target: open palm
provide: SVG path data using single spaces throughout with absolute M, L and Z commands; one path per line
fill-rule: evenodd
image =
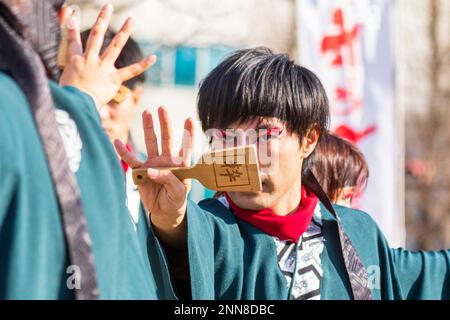
M 67 58 L 67 62 L 59 82 L 61 86 L 73 86 L 90 95 L 94 100 L 98 109 L 113 99 L 122 83 L 137 76 L 154 64 L 157 56 L 151 55 L 140 61 L 125 67 L 119 69 L 115 68 L 114 64 L 130 36 L 131 31 L 132 19 L 129 17 L 101 55 L 100 52 L 104 40 L 105 32 L 107 31 L 113 10 L 112 5 L 105 5 L 100 12 L 94 25 L 89 35 L 86 46 L 83 51 L 80 35 L 79 24 L 75 16 L 70 18 L 67 43 L 68 47 Z
M 158 220 L 159 223 L 164 223 L 171 225 L 184 218 L 187 202 L 187 195 L 191 187 L 191 183 L 190 179 L 181 181 L 170 171 L 162 168 L 189 166 L 191 160 L 193 141 L 193 131 L 194 127 L 192 118 L 188 118 L 185 122 L 181 148 L 177 156 L 174 156 L 172 150 L 172 129 L 170 119 L 168 114 L 164 107 L 159 107 L 158 113 L 161 130 L 161 153 L 158 149 L 158 143 L 154 128 L 152 114 L 148 111 L 144 111 L 142 115 L 142 122 L 148 159 L 144 162 L 139 161 L 133 154 L 128 151 L 124 144 L 117 139 L 114 144 L 119 155 L 131 168 L 149 168 L 147 172 L 150 179 L 138 186 L 141 199 L 145 207 L 150 213 L 152 221 Z

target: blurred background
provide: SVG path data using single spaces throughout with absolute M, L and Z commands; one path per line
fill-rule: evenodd
M 144 150 L 139 112 L 148 107 L 154 111 L 161 105 L 168 107 L 173 120 L 176 137 L 181 137 L 184 119 L 189 116 L 196 118 L 196 96 L 200 80 L 229 53 L 237 49 L 265 45 L 275 51 L 289 54 L 291 58 L 314 71 L 323 82 L 330 99 L 332 116 L 331 130 L 353 142 L 365 153 L 370 169 L 368 188 L 354 205 L 373 216 L 393 247 L 402 246 L 412 250 L 419 249 L 433 250 L 450 247 L 450 0 L 228 0 L 224 1 L 202 0 L 120 0 L 112 1 L 75 0 L 67 2 L 80 7 L 82 30 L 91 27 L 100 8 L 108 1 L 116 8 L 111 28 L 117 30 L 128 15 L 134 17 L 133 38 L 138 41 L 145 54 L 156 53 L 159 61 L 148 71 L 141 110 L 136 113 L 132 135 L 138 148 Z M 196 183 L 190 196 L 194 201 L 210 196 L 211 192 Z M 197 142 L 205 142 L 197 123 Z M 200 155 L 204 148 L 196 147 L 196 156 Z

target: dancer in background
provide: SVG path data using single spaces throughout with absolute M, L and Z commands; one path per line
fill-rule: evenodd
M 60 41 L 60 16 L 64 21 L 68 14 L 63 0 L 0 0 L 0 180 L 0 299 L 143 299 L 174 298 L 175 294 L 165 276 L 166 268 L 155 254 L 150 257 L 143 253 L 130 220 L 125 200 L 124 176 L 115 152 L 101 126 L 98 109 L 114 98 L 121 84 L 139 75 L 154 63 L 155 57 L 151 56 L 131 65 L 118 69 L 113 65 L 131 32 L 131 20 L 127 20 L 103 54 L 98 55 L 113 11 L 109 4 L 101 10 L 83 52 L 81 45 L 78 24 L 74 16 L 69 19 L 67 64 L 61 76 L 56 60 Z
M 331 202 L 351 208 L 353 199 L 359 197 L 364 190 L 367 184 L 369 176 L 369 170 L 364 155 L 350 142 L 331 133 L 327 132 L 322 135 L 314 151 L 308 159 L 307 164 L 331 201 Z
M 102 125 L 112 144 L 115 139 L 119 139 L 125 143 L 128 150 L 134 152 L 136 148 L 131 136 L 130 130 L 135 113 L 138 109 L 141 101 L 143 86 L 146 79 L 144 72 L 136 77 L 122 83 L 128 90 L 125 91 L 121 99 L 113 99 L 99 109 L 99 113 Z M 124 161 L 120 161 L 125 175 L 125 180 L 127 196 L 127 205 L 134 228 L 139 236 L 141 244 L 146 253 L 148 230 L 148 216 L 144 208 L 141 203 L 139 194 L 136 186 L 133 181 L 130 168 Z M 116 60 L 114 66 L 119 69 L 140 61 L 144 58 L 143 54 L 137 42 L 130 36 Z M 102 54 L 111 43 L 117 33 L 109 28 L 105 34 L 100 54 Z M 84 48 L 87 44 L 91 29 L 81 32 L 81 41 Z

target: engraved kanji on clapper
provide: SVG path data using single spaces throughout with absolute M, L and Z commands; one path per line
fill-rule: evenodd
M 229 164 L 225 165 L 222 165 L 223 169 L 224 167 L 226 171 L 226 173 L 219 174 L 221 175 L 219 176 L 224 176 L 228 177 L 230 182 L 234 182 L 238 179 L 237 178 L 241 177 L 243 173 L 242 166 L 243 165 L 235 164 Z
M 231 186 L 236 186 L 240 185 L 244 186 L 250 184 L 248 173 L 244 164 L 229 163 L 231 164 L 215 164 L 214 167 L 217 185 L 222 187 Z

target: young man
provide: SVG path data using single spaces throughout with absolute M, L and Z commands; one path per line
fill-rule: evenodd
M 179 164 L 172 151 L 170 121 L 164 108 L 159 110 L 162 150 L 159 154 L 151 113 L 143 112 L 143 126 L 147 144 L 148 160 L 142 164 L 119 141 L 115 142 L 116 150 L 132 168 L 147 167 L 150 181 L 139 186 L 142 201 L 149 211 L 154 232 L 167 254 L 174 278 L 183 278 L 183 273 L 178 266 L 186 266 L 181 259 L 187 256 L 189 261 L 184 278 L 189 279 L 193 299 L 428 299 L 450 298 L 450 251 L 432 252 L 410 252 L 400 249 L 391 249 L 372 219 L 366 213 L 354 214 L 354 210 L 339 206 L 331 206 L 322 190 L 308 170 L 302 175 L 303 162 L 308 158 L 327 126 L 329 114 L 327 97 L 320 82 L 313 73 L 289 60 L 287 56 L 273 53 L 266 48 L 239 51 L 226 59 L 208 75 L 201 85 L 198 98 L 198 112 L 204 131 L 215 128 L 212 142 L 234 141 L 238 144 L 253 143 L 262 148 L 278 163 L 278 169 L 262 170 L 262 192 L 230 192 L 218 199 L 207 199 L 197 205 L 186 200 L 191 181 L 179 181 L 170 171 L 156 168 Z M 189 158 L 191 146 L 192 119 L 186 122 L 185 152 L 179 153 Z M 242 131 L 256 131 L 258 135 L 243 139 L 234 135 L 232 129 Z M 159 246 L 148 250 L 160 250 Z
M 330 200 L 332 202 L 343 206 L 352 207 L 352 202 L 355 197 L 361 194 L 366 187 L 369 175 L 369 170 L 364 155 L 350 142 L 331 133 L 324 133 L 321 137 L 314 151 L 308 159 L 308 165 Z
M 142 86 L 146 79 L 145 73 L 144 73 L 123 83 L 124 86 L 129 90 L 120 102 L 116 100 L 112 100 L 100 108 L 99 113 L 103 127 L 112 142 L 117 138 L 127 144 L 132 144 L 130 133 L 133 117 L 139 106 L 141 101 L 142 91 Z M 131 36 L 127 41 L 114 64 L 117 69 L 119 69 L 142 60 L 144 56 L 137 42 Z M 102 47 L 100 53 L 102 54 L 117 34 L 109 28 L 105 33 Z M 85 48 L 92 28 L 81 33 L 81 44 Z
M 117 138 L 124 142 L 128 150 L 133 151 L 135 148 L 130 133 L 133 117 L 140 104 L 142 93 L 142 85 L 146 79 L 144 72 L 138 76 L 123 83 L 128 90 L 121 101 L 113 100 L 102 106 L 99 111 L 102 126 L 112 143 Z M 122 161 L 122 167 L 125 174 L 125 179 L 127 199 L 127 205 L 134 228 L 140 238 L 140 241 L 146 252 L 146 245 L 148 233 L 148 217 L 141 203 L 139 194 L 132 178 L 131 171 L 126 163 Z M 142 60 L 144 57 L 137 43 L 131 36 L 125 44 L 114 65 L 118 69 L 122 68 Z M 110 28 L 105 32 L 101 54 L 108 47 L 116 35 Z M 84 48 L 87 44 L 91 29 L 81 32 L 81 41 Z
M 158 256 L 143 254 L 129 218 L 125 202 L 125 190 L 123 186 L 123 174 L 113 148 L 101 127 L 97 109 L 115 96 L 121 84 L 145 71 L 155 61 L 154 56 L 116 70 L 114 63 L 130 33 L 131 21 L 127 20 L 103 55 L 98 54 L 112 14 L 112 6 L 105 6 L 99 14 L 83 53 L 81 47 L 77 22 L 71 19 L 69 30 L 69 60 L 60 79 L 61 88 L 55 81 L 60 76 L 56 61 L 60 30 L 58 18 L 67 16 L 67 9 L 62 7 L 64 1 L 52 0 L 31 0 L 17 1 L 1 0 L 0 5 L 0 192 L 0 299 L 141 299 L 174 298 L 173 290 L 164 279 L 165 266 L 158 264 Z M 155 262 L 150 266 L 149 259 Z

